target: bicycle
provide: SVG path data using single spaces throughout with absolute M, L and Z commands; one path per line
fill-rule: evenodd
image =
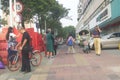
M 20 51 L 16 51 L 18 52 L 16 54 L 11 56 L 7 59 L 8 63 L 7 66 L 10 71 L 17 71 L 21 66 L 21 62 L 22 64 L 21 59 Z M 34 50 L 30 51 L 29 55 L 30 53 L 29 59 L 30 57 L 30 62 L 32 65 L 33 66 L 39 66 L 41 62 L 42 58 L 42 55 L 41 55 L 39 50 L 35 50 L 33 51 Z

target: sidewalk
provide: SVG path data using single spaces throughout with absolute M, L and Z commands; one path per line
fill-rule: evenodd
M 26 74 L 21 72 L 20 71 L 20 70 L 12 72 L 13 71 L 9 71 L 7 67 L 4 69 L 0 69 L 0 80 L 29 80 L 33 73 L 37 68 L 40 68 L 38 67 L 33 67 L 31 64 L 32 72 Z M 45 58 L 44 57 L 44 53 L 41 53 L 43 57 L 42 60 L 41 65 L 40 63 L 40 67 L 42 65 L 47 65 L 45 64 L 49 61 Z
M 0 80 L 12 80 L 10 79 L 17 80 L 120 80 L 120 51 L 116 49 L 117 50 L 102 50 L 102 52 L 101 56 L 96 56 L 94 52 L 95 51 L 91 51 L 91 53 L 87 54 L 83 53 L 81 48 L 79 46 L 75 46 L 75 49 L 76 53 L 72 54 L 66 54 L 67 50 L 67 46 L 65 45 L 63 45 L 59 47 L 57 56 L 55 57 L 56 58 L 48 59 L 44 57 L 44 53 L 42 53 L 43 57 L 41 65 L 38 67 L 32 67 L 32 72 L 25 74 L 18 71 L 14 72 L 9 71 L 7 68 L 2 70 L 0 70 Z
M 119 50 L 114 50 L 110 50 L 110 52 L 112 51 L 112 53 L 110 53 L 109 52 L 109 50 L 103 50 L 101 56 L 96 56 L 94 53 L 94 51 L 90 51 L 92 52 L 88 54 L 84 54 L 78 46 L 76 46 L 76 53 L 74 54 L 65 54 L 67 49 L 66 46 L 62 46 L 60 50 L 59 48 L 59 53 L 54 59 L 48 60 L 47 64 L 39 67 L 39 68 L 36 69 L 29 80 L 120 80 L 120 54 L 119 55 L 118 52 L 120 53 L 120 52 Z M 117 51 L 117 53 L 115 52 Z

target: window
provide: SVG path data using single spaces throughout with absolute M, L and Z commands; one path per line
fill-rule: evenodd
M 107 17 L 108 13 L 108 9 L 105 10 L 105 11 L 98 16 L 96 20 L 97 22 L 100 21 L 101 21 Z
M 120 37 L 120 33 L 114 33 L 113 36 L 116 37 Z

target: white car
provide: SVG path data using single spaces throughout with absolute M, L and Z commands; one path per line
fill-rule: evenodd
M 101 48 L 118 48 L 120 43 L 120 32 L 114 32 L 116 33 L 112 33 L 101 37 Z M 94 43 L 92 38 L 89 43 L 90 48 L 93 49 L 94 49 Z

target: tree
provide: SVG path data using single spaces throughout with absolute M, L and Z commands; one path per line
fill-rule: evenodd
M 0 22 L 0 24 L 5 25 L 7 24 L 7 21 L 5 19 L 1 19 Z
M 68 12 L 68 9 L 64 8 L 63 5 L 59 4 L 58 1 L 54 0 L 18 0 L 16 1 L 21 1 L 24 5 L 24 9 L 22 13 L 23 18 L 23 22 L 28 22 L 32 19 L 34 15 L 38 15 L 39 27 L 40 28 L 42 29 L 40 30 L 44 29 L 45 21 L 47 22 L 47 28 L 49 27 L 53 29 L 62 28 L 61 24 L 60 23 L 60 19 L 66 16 L 67 16 Z M 3 8 L 2 8 L 6 13 L 7 15 L 9 12 L 8 8 L 9 4 L 9 0 L 2 0 Z
M 75 36 L 75 27 L 73 26 L 67 26 L 63 28 L 63 32 L 61 33 L 65 39 L 66 38 L 67 38 L 69 34 L 72 34 L 74 38 Z

